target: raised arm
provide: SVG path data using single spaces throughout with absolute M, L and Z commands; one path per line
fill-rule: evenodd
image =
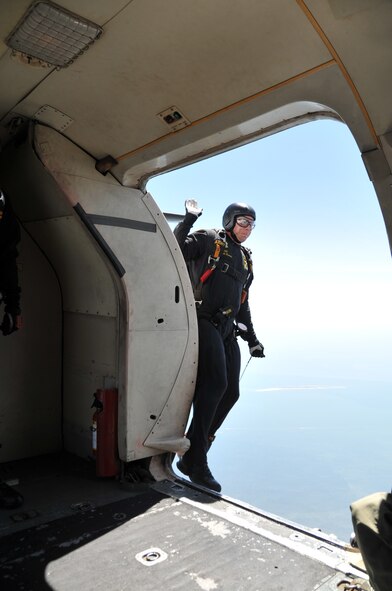
M 202 242 L 204 233 L 203 232 L 190 235 L 189 234 L 195 222 L 202 213 L 202 209 L 198 205 L 196 200 L 185 200 L 185 209 L 186 211 L 184 219 L 178 223 L 174 230 L 174 234 L 179 244 L 185 260 L 191 260 L 197 258 L 201 255 L 203 246 Z

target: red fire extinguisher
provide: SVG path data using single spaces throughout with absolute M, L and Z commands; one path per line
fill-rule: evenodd
M 117 440 L 118 425 L 117 417 L 118 395 L 117 389 L 112 388 L 110 389 L 98 389 L 94 394 L 94 401 L 92 406 L 95 410 L 92 420 L 91 433 L 92 431 L 92 450 L 96 458 L 96 475 L 102 477 L 116 476 L 119 472 L 119 466 Z

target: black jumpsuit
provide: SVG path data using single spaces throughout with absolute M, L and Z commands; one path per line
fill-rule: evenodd
M 218 266 L 203 285 L 201 303 L 197 308 L 199 335 L 199 358 L 197 379 L 193 403 L 193 419 L 187 434 L 192 446 L 185 456 L 186 464 L 200 466 L 205 465 L 209 442 L 209 438 L 214 435 L 239 397 L 240 351 L 234 332 L 234 320 L 247 325 L 247 339 L 250 346 L 258 343 L 253 327 L 247 298 L 241 303 L 245 282 L 248 290 L 252 277 L 249 262 L 250 258 L 245 255 L 243 246 L 233 241 L 227 234 L 225 246 L 221 248 Z M 190 271 L 191 278 L 193 283 L 201 276 L 208 266 L 208 256 L 213 253 L 214 238 L 218 235 L 217 231 L 200 230 L 189 235 L 189 231 L 197 218 L 194 214 L 187 213 L 183 221 L 178 224 L 174 232 Z M 218 311 L 232 309 L 230 314 L 227 318 Z

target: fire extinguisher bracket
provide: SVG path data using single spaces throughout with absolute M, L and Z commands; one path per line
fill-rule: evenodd
M 91 406 L 91 408 L 95 408 L 97 412 L 98 413 L 103 411 L 103 402 L 98 398 L 97 393 L 96 391 L 93 395 L 94 396 L 94 400 Z

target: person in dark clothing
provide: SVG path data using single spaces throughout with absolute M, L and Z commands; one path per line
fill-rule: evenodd
M 20 228 L 9 202 L 0 188 L 0 304 L 4 302 L 4 316 L 1 324 L 0 329 L 4 336 L 9 335 L 21 327 L 20 292 L 18 277 L 18 272 L 16 260 L 18 255 L 17 245 L 20 240 Z M 23 497 L 14 489 L 5 482 L 0 479 L 0 509 L 14 509 L 23 504 Z
M 199 358 L 197 379 L 193 403 L 193 417 L 187 434 L 191 447 L 177 463 L 178 469 L 193 481 L 219 492 L 222 487 L 212 475 L 207 462 L 207 453 L 216 433 L 239 397 L 240 351 L 236 337 L 237 333 L 248 342 L 250 354 L 256 357 L 264 357 L 264 348 L 257 338 L 253 327 L 248 299 L 248 291 L 253 279 L 251 252 L 242 245 L 249 236 L 255 224 L 256 215 L 253 208 L 243 203 L 235 203 L 228 206 L 223 215 L 223 230 L 200 230 L 190 234 L 190 230 L 202 211 L 194 200 L 187 200 L 185 204 L 187 213 L 174 231 L 188 268 L 195 295 L 199 333 Z
M 352 503 L 350 507 L 356 542 L 361 553 L 369 578 L 371 589 L 375 591 L 391 591 L 392 587 L 392 493 L 379 492 L 371 494 Z M 357 589 L 363 589 L 359 585 Z
M 16 260 L 18 256 L 17 246 L 20 240 L 20 228 L 17 220 L 13 212 L 8 199 L 0 188 L 0 304 L 4 302 L 4 314 L 0 329 L 5 337 L 7 336 L 20 328 L 22 323 L 21 317 L 20 300 L 20 289 L 19 285 L 17 264 Z

